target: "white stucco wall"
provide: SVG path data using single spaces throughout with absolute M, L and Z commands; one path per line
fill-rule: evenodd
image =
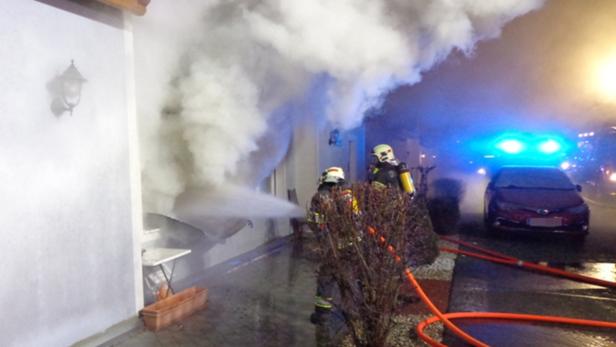
M 350 130 L 340 132 L 340 146 L 328 145 L 330 131 L 334 129 L 331 125 L 321 124 L 313 118 L 307 117 L 296 125 L 291 150 L 286 160 L 286 180 L 289 188 L 296 189 L 300 206 L 307 208 L 311 199 L 316 190 L 318 179 L 323 170 L 332 166 L 342 167 L 345 172 L 345 177 L 349 183 L 360 182 L 365 179 L 367 156 L 365 149 L 365 132 L 363 126 Z
M 0 40 L 2 47 L 0 58 L 0 205 L 0 253 L 3 257 L 0 295 L 0 346 L 65 346 L 92 335 L 136 314 L 139 303 L 136 286 L 137 274 L 131 198 L 128 119 L 130 115 L 127 86 L 125 36 L 122 30 L 39 2 L 18 0 L 3 0 L 0 4 Z M 83 90 L 81 102 L 72 115 L 54 116 L 50 110 L 50 98 L 45 84 L 66 69 L 72 59 L 88 81 Z

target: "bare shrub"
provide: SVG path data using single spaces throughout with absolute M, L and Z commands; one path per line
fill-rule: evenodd
M 351 188 L 357 204 L 351 204 L 342 190 L 332 191 L 333 203 L 322 204 L 322 212 L 327 223 L 319 242 L 323 262 L 331 268 L 340 291 L 341 303 L 336 303 L 343 315 L 353 341 L 356 346 L 382 347 L 386 345 L 387 337 L 392 326 L 392 318 L 396 308 L 398 293 L 403 282 L 402 273 L 404 265 L 417 265 L 432 263 L 437 255 L 436 236 L 432 231 L 429 217 L 423 199 L 413 200 L 406 193 L 401 193 L 396 189 L 376 189 L 367 184 L 356 184 Z M 400 257 L 401 263 L 397 262 L 382 245 L 393 245 Z M 377 238 L 366 232 L 370 226 L 378 232 Z

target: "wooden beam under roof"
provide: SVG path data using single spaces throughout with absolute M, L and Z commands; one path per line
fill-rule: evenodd
M 98 1 L 110 6 L 123 10 L 126 10 L 136 15 L 143 16 L 146 12 L 146 8 L 150 1 L 151 0 L 98 0 Z

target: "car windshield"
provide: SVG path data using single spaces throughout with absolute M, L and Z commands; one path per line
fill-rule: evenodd
M 569 190 L 575 189 L 575 187 L 566 175 L 557 169 L 547 168 L 511 168 L 507 169 L 504 169 L 495 177 L 494 186 L 498 188 L 511 188 L 534 189 L 546 189 Z

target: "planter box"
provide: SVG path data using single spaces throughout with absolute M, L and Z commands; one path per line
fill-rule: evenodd
M 195 312 L 204 308 L 207 306 L 207 288 L 191 287 L 170 296 L 153 304 L 146 306 L 141 312 L 146 328 L 154 331 L 158 331 L 191 315 Z

